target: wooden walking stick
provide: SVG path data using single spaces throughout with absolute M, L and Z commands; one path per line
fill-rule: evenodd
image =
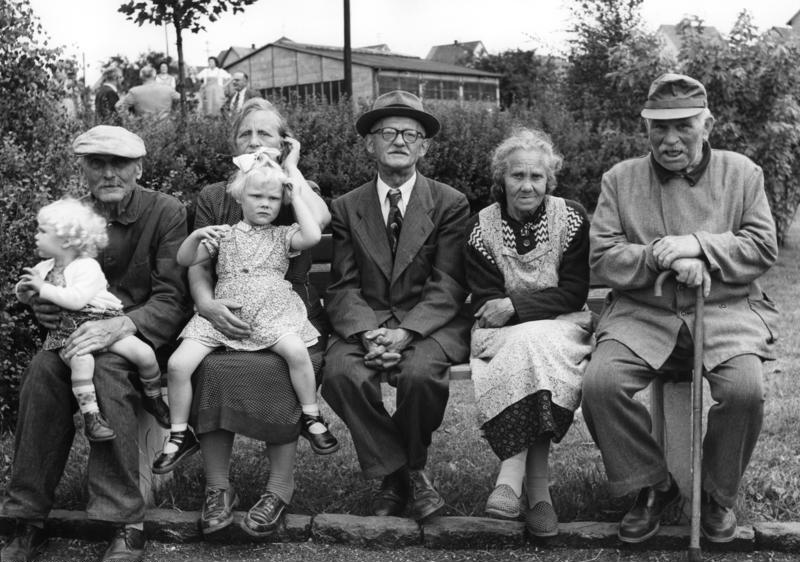
M 703 358 L 704 336 L 704 297 L 702 283 L 696 287 L 694 337 L 694 359 L 692 377 L 692 487 L 690 542 L 688 552 L 688 561 L 693 562 L 700 562 L 702 558 L 700 542 L 701 494 L 703 399 Z M 663 282 L 673 271 L 669 270 L 660 273 L 653 288 L 655 296 L 661 296 Z

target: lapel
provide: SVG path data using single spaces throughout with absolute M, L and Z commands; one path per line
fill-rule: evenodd
M 356 212 L 358 219 L 354 226 L 354 230 L 364 248 L 384 274 L 387 280 L 392 277 L 391 251 L 386 232 L 386 228 L 377 194 L 376 181 L 372 180 L 363 189 L 357 202 Z M 401 233 L 401 241 L 404 229 Z
M 394 266 L 391 270 L 391 279 L 393 284 L 410 264 L 433 229 L 434 225 L 430 215 L 434 212 L 434 204 L 429 180 L 417 172 L 417 178 L 410 199 L 407 204 L 395 259 Z M 385 244 L 388 249 L 388 240 L 384 234 Z

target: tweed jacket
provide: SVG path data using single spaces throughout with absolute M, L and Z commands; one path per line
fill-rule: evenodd
M 596 332 L 597 341 L 615 340 L 625 345 L 654 368 L 659 368 L 673 351 L 681 325 L 686 325 L 694 336 L 694 291 L 669 278 L 662 297 L 653 296 L 653 285 L 660 271 L 653 257 L 653 244 L 664 236 L 694 234 L 700 244 L 712 281 L 705 307 L 704 367 L 709 370 L 737 355 L 754 354 L 766 359 L 773 358 L 771 349 L 775 339 L 776 308 L 759 286 L 757 280 L 775 262 L 778 252 L 775 227 L 764 189 L 762 169 L 744 156 L 729 151 L 712 150 L 708 167 L 693 187 L 684 177 L 674 177 L 661 184 L 648 156 L 620 162 L 603 176 L 600 198 L 590 228 L 590 265 L 594 276 L 611 287 Z
M 471 322 L 464 303 L 466 295 L 462 248 L 469 207 L 465 196 L 450 186 L 431 180 L 417 173 L 417 178 L 407 205 L 396 254 L 393 260 L 386 232 L 375 179 L 334 200 L 332 206 L 333 253 L 330 284 L 326 298 L 326 305 L 335 333 L 341 338 L 352 339 L 362 332 L 386 325 L 407 329 L 423 337 L 431 337 L 438 342 L 451 362 L 463 362 L 468 356 L 468 335 Z

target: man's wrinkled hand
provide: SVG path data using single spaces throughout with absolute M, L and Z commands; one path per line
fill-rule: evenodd
M 702 256 L 702 249 L 698 240 L 695 236 L 691 235 L 666 236 L 657 241 L 653 246 L 653 255 L 656 262 L 661 269 L 667 269 L 671 268 L 671 264 L 677 259 L 686 258 L 698 258 Z
M 197 304 L 198 313 L 210 322 L 214 328 L 230 339 L 243 339 L 251 336 L 251 328 L 249 324 L 238 317 L 232 311 L 241 309 L 242 305 L 235 301 L 228 299 L 213 299 Z
M 63 349 L 63 358 L 68 362 L 73 356 L 106 351 L 113 344 L 123 338 L 136 333 L 136 327 L 132 320 L 125 315 L 101 320 L 87 322 L 78 327 L 65 341 Z
M 62 309 L 58 306 L 47 300 L 45 300 L 38 296 L 34 296 L 29 302 L 37 322 L 49 330 L 56 330 L 59 326 Z
M 702 285 L 705 298 L 710 294 L 711 282 L 711 278 L 704 261 L 696 258 L 680 258 L 673 261 L 671 269 L 676 272 L 676 280 L 681 283 L 693 288 Z

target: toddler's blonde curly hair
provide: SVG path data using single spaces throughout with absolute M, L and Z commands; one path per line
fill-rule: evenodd
M 55 234 L 63 238 L 69 246 L 75 248 L 78 252 L 80 257 L 95 257 L 99 250 L 107 246 L 108 242 L 108 237 L 106 229 L 106 220 L 97 213 L 93 208 L 73 198 L 65 198 L 49 204 L 39 210 L 37 217 L 38 224 L 50 226 L 54 229 Z

